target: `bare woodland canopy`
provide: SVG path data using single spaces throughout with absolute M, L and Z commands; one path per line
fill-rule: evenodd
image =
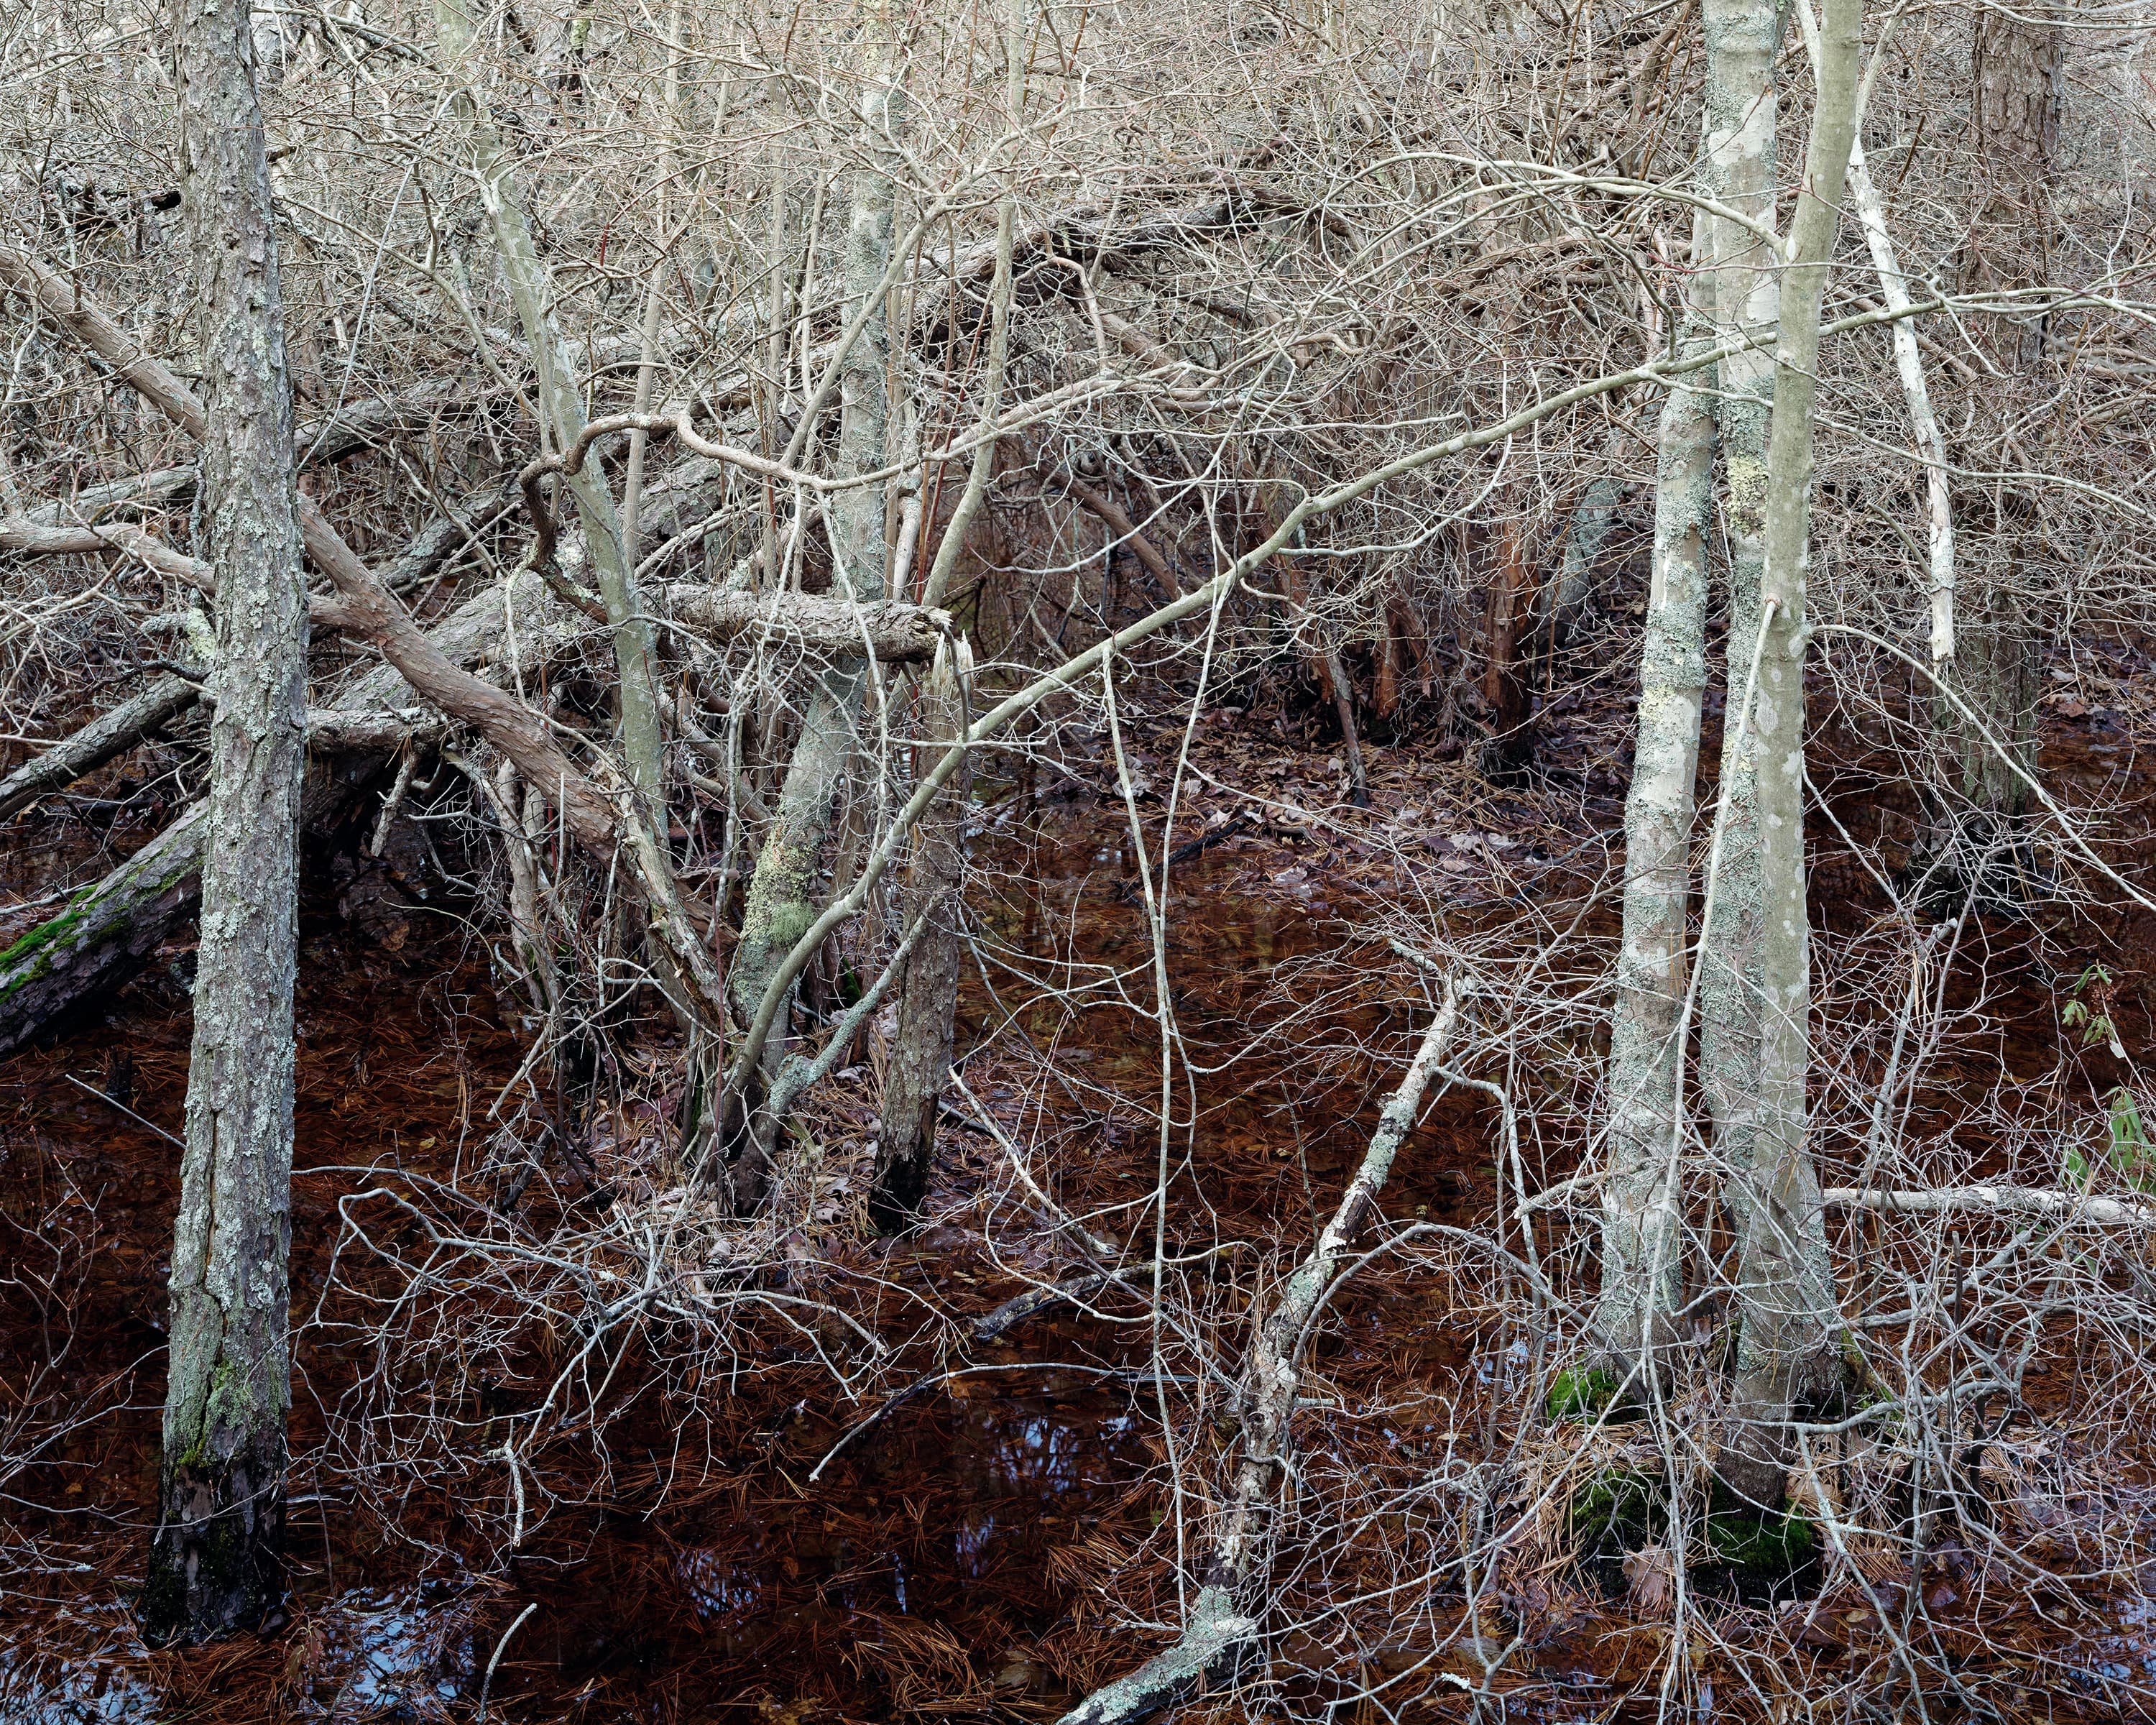
M 89 1389 L 59 1337 L 102 1224 L 0 1206 L 19 1232 L 0 1450 L 9 1567 L 126 1584 L 154 1644 L 305 1621 L 278 1704 L 321 1717 L 334 1584 L 301 1583 L 298 1487 L 457 1580 L 426 1717 L 570 1717 L 518 1653 L 536 1554 L 636 1471 L 649 1517 L 728 1494 L 835 1526 L 891 1433 L 1054 1365 L 1120 1409 L 1061 1430 L 1115 1479 L 994 1630 L 927 1625 L 904 1589 L 808 1628 L 737 1599 L 702 1718 L 742 1696 L 890 1717 L 1545 1717 L 1575 1666 L 1584 1717 L 2113 1717 L 2147 1712 L 2150 1181 L 2152 525 L 2156 525 L 2156 15 L 2142 4 L 1424 4 L 375 0 L 157 10 L 32 0 L 2 9 L 0 569 L 10 846 L 0 1027 L 33 1125 L 95 1045 L 178 1023 L 168 1088 L 90 1086 L 105 1127 L 164 1132 L 168 1335 Z M 309 1000 L 377 962 L 501 1034 L 417 1149 L 315 1143 Z M 165 1407 L 157 1486 L 86 1532 L 50 1517 L 59 1456 L 128 1398 Z M 96 1650 L 185 1698 L 187 1661 L 119 1637 Z M 870 1501 L 821 1599 L 900 1538 Z M 0 1681 L 42 1706 L 38 1658 L 7 1655 Z

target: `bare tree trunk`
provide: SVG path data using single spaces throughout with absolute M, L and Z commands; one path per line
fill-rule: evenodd
M 906 901 L 908 919 L 923 922 L 904 973 L 898 1005 L 898 1029 L 886 1070 L 875 1173 L 869 1203 L 870 1217 L 882 1232 L 897 1233 L 919 1218 L 932 1162 L 937 1116 L 950 1068 L 960 965 L 964 947 L 961 927 L 965 855 L 964 829 L 971 773 L 963 764 L 946 783 L 916 826 Z M 959 642 L 941 650 L 920 694 L 918 724 L 922 759 L 964 739 L 966 724 L 964 689 L 970 678 L 970 651 Z
M 2023 544 L 2041 531 L 2040 498 L 2025 488 L 2001 485 L 1958 499 L 1969 557 L 1954 655 L 1940 670 L 1981 723 L 1973 723 L 1943 691 L 1933 701 L 1933 722 L 1943 773 L 1922 861 L 1932 875 L 1928 898 L 1958 901 L 1973 889 L 1997 901 L 2023 897 L 2026 875 L 2014 861 L 2027 807 L 2026 778 L 2035 773 L 2041 642 L 2030 620 L 2034 595 L 2020 590 Z M 1973 129 L 1984 167 L 1975 193 L 1960 285 L 1967 292 L 2034 287 L 2048 279 L 2051 219 L 2049 187 L 2056 167 L 2061 104 L 2059 26 L 1985 10 L 1975 20 L 1974 47 Z M 1990 357 L 2002 379 L 1987 391 L 1987 404 L 2001 424 L 2032 404 L 2045 362 L 2046 331 L 2042 316 L 1998 321 Z M 2034 459 L 2017 455 L 2001 465 L 2026 468 Z
M 298 832 L 303 769 L 308 629 L 280 294 L 261 112 L 254 82 L 250 13 L 245 0 L 219 0 L 182 12 L 178 53 L 185 205 L 200 316 L 204 408 L 202 491 L 218 585 L 214 614 L 218 655 L 187 1126 L 171 1279 L 172 1312 L 158 1522 L 141 1605 L 145 1637 L 154 1644 L 209 1638 L 259 1623 L 282 1599 L 281 1541 L 289 1380 L 287 1276 L 294 1101 Z
M 1685 1053 L 1691 839 L 1706 671 L 1707 546 L 1712 516 L 1713 404 L 1711 382 L 1688 377 L 1672 383 L 1661 417 L 1658 436 L 1654 557 L 1645 634 L 1633 772 L 1625 810 L 1625 888 L 1609 1061 L 1609 1175 L 1602 1189 L 1601 1286 L 1594 1333 L 1604 1366 L 1642 1388 L 1658 1373 L 1682 1290 L 1681 1199 L 1677 1177 L 1683 1133 L 1681 1083 Z M 1712 344 L 1696 272 L 1688 288 L 1685 352 L 1693 354 Z M 1695 223 L 1692 257 L 1696 270 L 1707 244 L 1702 220 Z
M 1913 439 L 1926 469 L 1928 562 L 1931 614 L 1931 658 L 1935 666 L 1955 657 L 1957 582 L 1954 537 L 1944 439 L 1932 403 L 1914 321 L 1904 317 L 1892 324 L 1892 342 L 1897 371 L 1911 417 Z M 1853 144 L 1848 173 L 1849 203 L 1863 230 L 1880 284 L 1881 298 L 1890 310 L 1902 311 L 1912 300 L 1886 224 L 1884 205 L 1871 176 L 1860 136 Z M 1815 69 L 1820 56 L 1818 27 L 1809 0 L 1804 0 L 1797 13 Z
M 1007 169 L 999 199 L 992 276 L 988 290 L 990 330 L 984 367 L 980 427 L 984 430 L 996 424 L 1008 364 L 1018 177 L 1015 167 Z M 993 470 L 998 439 L 984 436 L 973 454 L 964 489 L 944 530 L 921 590 L 921 603 L 932 608 L 942 605 L 952 573 L 983 501 Z M 1006 121 L 1014 128 L 1023 117 L 1026 41 L 1029 0 L 1009 0 L 1004 28 Z
M 858 745 L 867 672 L 860 655 L 834 659 L 818 676 L 772 823 L 752 872 L 730 979 L 736 1006 L 746 1019 L 756 1018 L 768 985 L 789 950 L 815 920 L 819 866 L 846 771 Z M 885 462 L 888 334 L 886 307 L 876 303 L 842 365 L 839 470 L 843 475 L 872 471 Z M 885 486 L 879 482 L 834 494 L 827 513 L 836 588 L 846 599 L 865 603 L 882 599 L 886 581 Z M 843 263 L 848 321 L 856 316 L 885 275 L 892 242 L 893 186 L 883 167 L 872 162 L 855 168 Z M 892 111 L 885 8 L 877 3 L 863 10 L 867 68 L 859 130 L 864 148 L 874 153 Z M 783 1022 L 764 1047 L 765 1068 L 774 1071 L 786 1049 Z M 762 1172 L 745 1169 L 743 1182 L 753 1189 Z
M 1712 1116 L 1715 1146 L 1735 1227 L 1742 1231 L 1751 1200 L 1743 1171 L 1750 1167 L 1758 1118 L 1762 1020 L 1758 959 L 1763 908 L 1759 870 L 1758 793 L 1749 752 L 1735 747 L 1726 720 L 1720 766 L 1726 839 L 1716 901 L 1701 940 L 1702 1084 Z M 1777 103 L 1774 63 L 1781 27 L 1775 0 L 1704 0 L 1703 20 L 1708 59 L 1703 123 L 1708 134 L 1703 186 L 1725 203 L 1770 231 L 1774 221 Z M 1728 555 L 1727 715 L 1738 710 L 1739 673 L 1758 634 L 1773 362 L 1757 349 L 1726 359 L 1717 369 L 1717 431 L 1726 479 L 1725 521 Z M 1779 316 L 1779 259 L 1763 235 L 1733 220 L 1712 222 L 1716 314 L 1720 340 L 1771 330 Z
M 1763 911 L 1758 963 L 1763 1005 L 1758 1126 L 1751 1168 L 1737 1171 L 1752 1184 L 1737 1276 L 1738 1333 L 1731 1426 L 1717 1466 L 1721 1486 L 1762 1515 L 1781 1510 L 1785 1492 L 1791 1411 L 1829 1402 L 1839 1387 L 1840 1319 L 1806 1124 L 1810 1007 L 1804 841 L 1805 596 L 1821 301 L 1858 116 L 1862 0 L 1830 0 L 1823 23 L 1817 99 L 1792 234 L 1775 362 L 1773 425 L 1768 450 L 1762 600 L 1764 639 L 1753 724 L 1740 728 L 1739 747 L 1754 757 Z
M 620 740 L 634 803 L 622 834 L 635 853 L 639 871 L 654 898 L 654 921 L 680 911 L 666 832 L 662 738 L 651 615 L 636 581 L 633 551 L 616 512 L 613 493 L 598 461 L 585 460 L 565 477 L 577 505 L 610 632 L 618 676 Z M 576 372 L 555 315 L 552 277 L 537 250 L 501 136 L 478 90 L 467 81 L 455 91 L 455 105 L 473 150 L 480 189 L 513 302 L 531 349 L 543 430 L 562 451 L 573 445 L 588 423 Z M 697 967 L 680 962 L 679 939 L 669 942 L 656 927 L 648 949 L 685 1031 L 695 1036 L 701 1025 Z M 476 50 L 474 28 L 459 0 L 438 0 L 437 29 L 452 65 L 469 65 Z

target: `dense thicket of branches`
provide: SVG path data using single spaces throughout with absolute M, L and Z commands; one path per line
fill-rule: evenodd
M 987 1336 L 963 1293 L 882 1305 L 874 1239 L 943 1206 L 995 1261 L 1119 1326 L 1160 1455 L 1158 1532 L 1085 1573 L 1099 1604 L 1058 1671 L 1088 1719 L 1127 1718 L 1240 1683 L 1239 1707 L 1482 1707 L 1565 1614 L 1551 1603 L 1582 1553 L 1657 1638 L 1626 1676 L 1641 1696 L 1863 1718 L 1948 1704 L 2006 1717 L 2051 1667 L 1996 1623 L 2054 1589 L 2131 1592 L 2144 1561 L 2147 1091 L 2128 1045 L 2150 893 L 2140 761 L 2046 756 L 2040 726 L 2101 706 L 2142 745 L 2156 487 L 2155 144 L 2143 9 L 1696 6 L 1070 3 L 334 4 L 255 10 L 312 630 L 303 811 L 317 860 L 413 843 L 482 941 L 527 1057 L 489 1108 L 490 1190 L 377 1182 L 342 1209 L 339 1324 L 379 1326 L 321 1455 L 347 1482 L 516 1481 L 504 1561 L 570 1479 L 563 1431 L 603 1432 L 622 1358 L 675 1430 L 735 1430 L 814 1367 L 834 1406 L 937 1383 Z M 37 0 L 6 15 L 0 230 L 0 675 L 14 829 L 117 803 L 127 817 L 5 915 L 0 1050 L 64 1033 L 188 927 L 207 843 L 218 567 L 201 504 L 205 311 L 182 224 L 176 74 L 153 10 Z M 1258 1214 L 1182 1156 L 1200 1070 L 1168 969 L 1178 877 L 1234 816 L 1389 859 L 1383 886 L 1354 893 L 1334 957 L 1266 977 L 1262 1040 L 1344 1085 L 1448 1088 L 1489 1111 L 1497 1207 L 1440 1227 L 1368 1191 Z M 1128 820 L 1138 945 L 1084 971 L 989 919 L 965 845 L 1073 795 Z M 1143 1206 L 1108 1203 L 1057 1150 L 1055 1030 L 1106 1014 L 1158 1064 Z M 1356 1305 L 1411 1287 L 1520 1349 L 1502 1384 L 1327 1358 L 1328 1389 L 1296 1397 L 1299 1352 Z M 1507 791 L 1550 824 L 1503 915 L 1432 890 L 1424 840 Z M 1719 1052 L 1787 971 L 1808 989 L 1753 1096 L 1797 1101 L 1761 1129 Z M 1206 762 L 1222 711 L 1322 752 L 1298 791 Z M 1924 1564 L 1948 1548 L 2003 1603 L 1957 1642 L 1928 1621 Z M 1864 1658 L 1798 1672 L 1823 1600 L 1870 1616 Z M 1022 994 L 958 1038 L 959 1071 L 1004 1075 L 995 1106 L 947 1076 L 960 988 Z M 935 1178 L 939 1113 L 995 1148 L 963 1190 Z M 834 1211 L 824 1117 L 880 1107 Z M 2060 1076 L 2000 1071 L 2000 1019 L 2036 1016 Z M 1630 886 L 1613 810 L 1635 740 L 1663 777 L 1633 788 Z M 1779 1564 L 1811 1615 L 1723 1609 Z M 1761 793 L 1745 753 L 1752 715 L 1796 747 Z M 1769 1260 L 1813 1339 L 1766 1346 Z M 1554 758 L 1568 716 L 1623 708 L 1576 766 Z M 611 1204 L 516 1209 L 532 1179 L 600 1189 Z M 463 1405 L 484 1382 L 531 1390 L 487 1409 L 482 1463 Z M 1754 1212 L 1800 1209 L 1778 1259 Z

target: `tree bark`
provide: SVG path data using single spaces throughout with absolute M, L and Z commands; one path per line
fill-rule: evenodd
M 678 626 L 715 641 L 755 639 L 820 656 L 857 659 L 868 650 L 882 664 L 921 665 L 934 660 L 951 624 L 947 613 L 881 599 L 858 606 L 834 595 L 733 591 L 686 582 L 661 589 L 671 620 Z
M 964 948 L 961 924 L 965 851 L 964 825 L 970 786 L 970 771 L 963 764 L 946 782 L 916 826 L 906 901 L 909 920 L 918 916 L 923 922 L 901 981 L 896 1037 L 886 1066 L 876 1158 L 869 1205 L 871 1219 L 884 1233 L 898 1233 L 919 1219 L 932 1163 L 937 1118 L 951 1063 L 960 964 Z M 919 696 L 917 727 L 928 747 L 939 752 L 966 736 L 964 688 L 970 677 L 970 652 L 960 643 L 940 651 Z
M 1707 551 L 1712 515 L 1713 406 L 1711 381 L 1686 377 L 1672 383 L 1659 422 L 1653 564 L 1642 655 L 1636 741 L 1625 813 L 1625 879 L 1609 1063 L 1609 1175 L 1602 1190 L 1601 1285 L 1593 1329 L 1604 1367 L 1640 1389 L 1656 1383 L 1682 1296 L 1681 1195 L 1677 1180 L 1685 1129 L 1681 1100 L 1691 886 L 1690 849 L 1706 671 Z M 1712 344 L 1700 285 L 1707 235 L 1696 221 L 1683 342 L 1688 353 Z
M 2007 485 L 1965 494 L 1956 501 L 1969 548 L 1954 655 L 1938 672 L 1982 722 L 1974 725 L 1943 691 L 1934 698 L 1933 725 L 1942 770 L 1920 862 L 1928 876 L 1923 896 L 1935 903 L 1957 902 L 1974 891 L 1994 904 L 2013 904 L 2026 896 L 2027 873 L 2015 860 L 2028 808 L 2027 779 L 2036 768 L 2036 699 L 2040 690 L 2041 643 L 2031 620 L 2033 595 L 2020 590 L 2023 544 L 2041 531 L 2041 500 L 2026 488 Z M 2048 280 L 2051 230 L 2050 185 L 2056 167 L 2061 108 L 2060 27 L 1984 9 L 1974 25 L 1972 126 L 1981 164 L 1960 274 L 1964 291 L 2001 291 L 2036 286 Z M 2000 379 L 1987 388 L 1987 407 L 2001 424 L 2020 416 L 2035 402 L 2046 360 L 2046 326 L 2041 317 L 1998 320 L 1989 347 Z
M 1495 529 L 1495 551 L 1486 598 L 1483 697 L 1489 711 L 1492 734 L 1482 752 L 1482 771 L 1494 783 L 1517 783 L 1532 758 L 1533 738 L 1527 658 L 1522 639 L 1530 634 L 1533 604 L 1524 523 L 1507 511 Z
M 1740 729 L 1739 750 L 1751 755 L 1758 791 L 1758 839 L 1763 910 L 1758 964 L 1763 1008 L 1758 1127 L 1751 1163 L 1734 1170 L 1748 1190 L 1737 1279 L 1738 1345 L 1730 1425 L 1717 1466 L 1722 1489 L 1758 1515 L 1780 1512 L 1787 1489 L 1788 1422 L 1794 1409 L 1826 1405 L 1840 1389 L 1840 1318 L 1807 1127 L 1810 1018 L 1809 929 L 1804 855 L 1805 608 L 1821 301 L 1858 118 L 1862 0 L 1829 0 L 1824 21 L 1813 125 L 1791 234 L 1775 361 L 1773 422 L 1768 453 L 1762 598 L 1764 637 L 1753 724 Z
M 1725 840 L 1716 901 L 1702 937 L 1700 995 L 1702 1080 L 1713 1123 L 1715 1150 L 1733 1224 L 1740 1234 L 1746 1223 L 1750 1189 L 1741 1172 L 1751 1164 L 1759 1105 L 1761 888 L 1757 789 L 1750 752 L 1732 746 L 1726 721 L 1721 760 Z M 1780 24 L 1775 0 L 1703 0 L 1707 51 L 1703 186 L 1722 202 L 1769 230 L 1774 223 L 1777 99 L 1774 64 Z M 1724 471 L 1728 598 L 1727 713 L 1739 701 L 1739 671 L 1758 636 L 1772 370 L 1770 352 L 1756 348 L 1725 360 L 1717 367 L 1717 433 Z M 1722 340 L 1772 329 L 1779 313 L 1779 258 L 1764 238 L 1738 223 L 1719 218 L 1712 223 L 1717 334 Z
M 834 661 L 818 675 L 773 818 L 754 865 L 730 979 L 736 1005 L 745 1020 L 755 1018 L 771 979 L 794 943 L 815 922 L 818 871 L 844 776 L 856 749 L 867 679 L 865 663 L 857 654 Z M 872 471 L 884 464 L 887 406 L 885 385 L 889 338 L 886 307 L 873 304 L 842 367 L 838 470 L 842 475 Z M 836 592 L 857 604 L 879 603 L 885 594 L 885 487 L 878 483 L 835 493 L 827 511 Z M 855 169 L 843 262 L 849 326 L 885 276 L 892 241 L 893 186 L 883 167 L 871 162 Z M 872 152 L 893 109 L 888 75 L 887 13 L 880 3 L 863 8 L 867 64 L 858 127 L 865 146 Z M 773 1072 L 786 1050 L 783 1022 L 764 1045 L 764 1065 Z M 755 1196 L 762 1171 L 750 1167 L 741 1173 L 742 1196 Z
M 309 611 L 302 567 L 291 406 L 269 178 L 247 0 L 210 0 L 182 12 L 178 53 L 184 201 L 203 336 L 203 437 L 201 488 L 217 584 L 210 789 L 204 815 L 203 901 L 180 1198 L 170 1282 L 172 1313 L 158 1518 L 141 1608 L 145 1638 L 153 1645 L 208 1639 L 258 1624 L 282 1599 L 281 1545 L 289 1382 L 287 1278 L 294 1106 L 298 838 L 304 759 Z

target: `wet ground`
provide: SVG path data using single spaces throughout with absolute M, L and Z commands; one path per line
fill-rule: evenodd
M 280 1717 L 362 1718 L 470 1717 L 483 1686 L 505 1718 L 1053 1717 L 1071 1697 L 1034 1654 L 1035 1640 L 1065 1617 L 1087 1546 L 1157 1521 L 1145 1483 L 1158 1457 L 1142 1365 L 1052 1314 L 932 1394 L 915 1396 L 853 1444 L 813 1488 L 801 1480 L 846 1430 L 844 1405 L 767 1409 L 752 1455 L 659 1455 L 666 1435 L 630 1424 L 614 1433 L 610 1476 L 552 1514 L 506 1564 L 454 1503 L 421 1490 L 391 1538 L 322 1463 L 329 1424 L 368 1364 L 350 1337 L 351 1266 L 320 1306 L 343 1199 L 395 1175 L 485 1184 L 490 1105 L 526 1052 L 475 941 L 445 911 L 384 917 L 367 896 L 322 891 L 304 921 L 293 1264 L 295 1365 L 290 1623 L 266 1643 L 144 1657 L 123 1605 L 154 1497 L 166 1271 L 188 1036 L 184 942 L 121 995 L 106 1020 L 9 1063 L 0 1081 L 0 1229 L 5 1229 L 8 1418 L 46 1440 L 6 1481 L 18 1568 L 0 1600 L 0 1716 L 13 1721 L 255 1717 L 247 1698 L 275 1693 Z M 1250 1052 L 1276 966 L 1337 942 L 1322 901 L 1236 891 L 1254 859 L 1227 847 L 1178 866 L 1170 901 L 1172 976 L 1184 1037 L 1209 1065 L 1194 1147 L 1202 1163 L 1255 1163 L 1255 1204 L 1296 1216 L 1337 1179 L 1361 1096 L 1334 1096 L 1355 1067 L 1288 1078 L 1279 1048 Z M 1121 1192 L 1151 1183 L 1153 1149 L 1138 1122 L 1158 1083 L 1152 1020 L 1097 999 L 1085 1010 L 1035 999 L 1016 1015 L 1080 1081 L 1040 1140 L 1045 1167 L 1082 1153 L 1096 1225 L 1116 1232 Z M 1040 977 L 1143 965 L 1147 948 L 1112 816 L 1085 814 L 1086 838 L 1044 847 L 988 832 L 983 853 L 1004 861 L 981 908 L 993 932 L 1049 963 Z M 882 1267 L 896 1280 L 979 1281 L 985 1297 L 1023 1286 L 982 1260 L 979 1239 L 944 1226 L 893 1248 Z M 1014 977 L 973 980 L 963 1015 L 973 1034 L 1003 1020 Z M 992 1106 L 1026 1118 L 1034 1081 L 978 1078 Z M 488 1685 L 486 1666 L 510 1625 L 517 1625 Z
M 401 1179 L 490 1191 L 496 1148 L 486 1113 L 526 1059 L 516 1008 L 497 999 L 480 945 L 448 909 L 402 903 L 389 915 L 348 881 L 312 899 L 305 926 L 293 1275 L 295 1346 L 290 1620 L 274 1635 L 187 1654 L 143 1655 L 124 1608 L 154 1496 L 166 1264 L 188 1034 L 182 948 L 130 987 L 107 1019 L 0 1068 L 0 1453 L 11 1455 L 0 1537 L 0 1720 L 471 1718 L 484 1692 L 498 1717 L 536 1721 L 1055 1717 L 1074 1695 L 1074 1647 L 1101 1645 L 1094 1585 L 1159 1536 L 1163 1458 L 1143 1338 L 1053 1313 L 900 1403 L 830 1455 L 926 1359 L 849 1405 L 801 1360 L 763 1358 L 747 1389 L 701 1378 L 685 1394 L 737 1409 L 690 1430 L 661 1417 L 685 1392 L 635 1363 L 617 1386 L 634 1403 L 581 1464 L 557 1459 L 533 1533 L 511 1551 L 501 1536 L 516 1481 L 478 1454 L 497 1436 L 483 1406 L 463 1429 L 472 1465 L 387 1503 L 379 1471 L 356 1488 L 342 1469 L 368 1373 L 363 1269 L 327 1279 L 344 1198 Z M 1302 818 L 1326 787 L 1276 775 L 1256 806 L 1222 799 L 1190 820 L 1247 824 L 1176 867 L 1163 905 L 1178 1060 L 1170 1092 L 1179 1253 L 1300 1241 L 1330 1204 L 1415 1013 L 1363 908 L 1379 897 L 1440 911 L 1456 936 L 1513 914 L 1530 879 L 1551 908 L 1578 902 L 1601 876 L 1614 805 L 1575 809 L 1568 832 L 1543 808 L 1494 799 L 1394 783 L 1383 841 L 1332 833 Z M 1142 892 L 1114 807 L 1060 805 L 1034 835 L 989 819 L 976 912 L 1009 963 L 968 980 L 963 1030 L 1013 1050 L 977 1069 L 978 1095 L 1030 1145 L 1062 1202 L 1118 1238 L 1149 1226 L 1162 1072 Z M 963 1321 L 1021 1287 L 975 1226 L 998 1153 L 985 1135 L 954 1127 L 943 1224 L 854 1265 Z M 1517 1396 L 1528 1357 L 1522 1337 L 1387 1293 L 1343 1317 L 1340 1358 Z M 1497 1191 L 1488 1108 L 1456 1093 L 1442 1102 L 1400 1159 L 1388 1209 L 1462 1224 L 1488 1216 Z M 1557 1642 L 1517 1717 L 1601 1717 L 1611 1660 L 1584 1664 Z M 2096 778 L 2141 770 L 2128 742 L 2097 735 L 2054 764 Z M 2133 1623 L 2092 1652 L 2133 1676 L 2153 1655 Z M 566 1172 L 533 1224 L 571 1214 L 588 1196 Z M 1565 1173 L 1563 1144 L 1537 1151 L 1531 1184 Z

